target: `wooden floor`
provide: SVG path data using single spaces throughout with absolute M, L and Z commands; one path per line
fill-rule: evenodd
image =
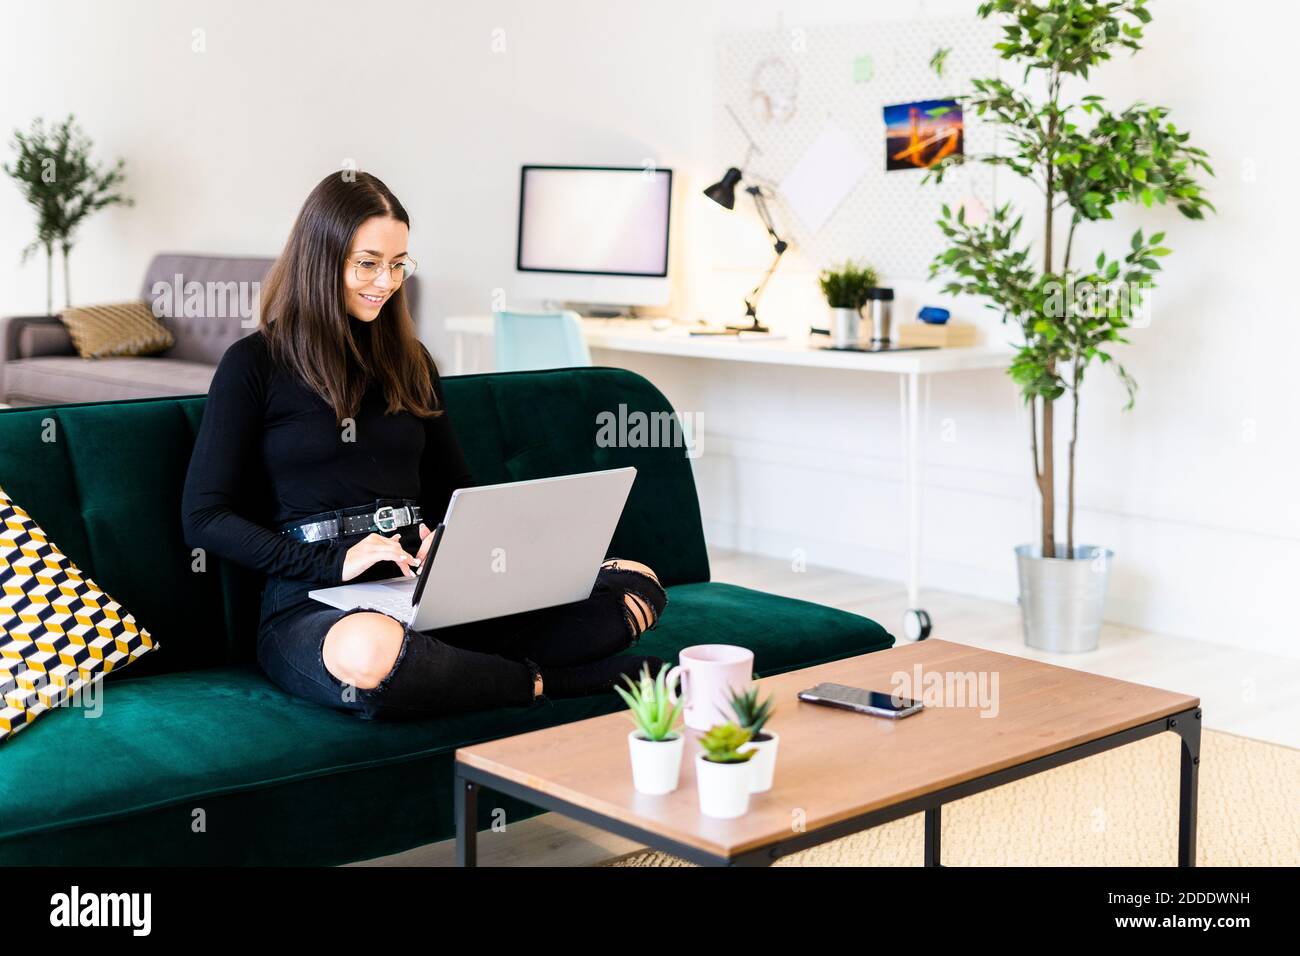
M 923 591 L 922 604 L 935 619 L 932 636 L 1201 697 L 1205 727 L 1300 748 L 1300 661 L 1213 644 L 1109 625 L 1105 626 L 1098 651 L 1073 655 L 1047 654 L 1024 647 L 1018 606 L 938 591 Z M 903 586 L 839 571 L 811 568 L 797 573 L 784 561 L 710 550 L 711 578 L 853 611 L 878 620 L 897 635 L 901 616 L 907 605 Z M 479 835 L 479 859 L 483 866 L 589 865 L 638 848 L 635 843 L 550 813 Z M 454 860 L 454 842 L 446 841 L 351 866 L 450 866 Z

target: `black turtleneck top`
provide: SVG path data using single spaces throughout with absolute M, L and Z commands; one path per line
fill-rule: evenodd
M 341 583 L 345 551 L 336 539 L 326 542 L 299 542 L 278 532 L 277 528 L 323 512 L 373 503 L 381 498 L 409 498 L 420 504 L 422 521 L 431 528 L 442 518 L 453 490 L 475 484 L 443 403 L 442 383 L 434 365 L 434 389 L 442 415 L 426 420 L 406 412 L 388 415 L 381 388 L 373 381 L 366 391 L 349 435 L 338 425 L 331 407 L 289 371 L 273 362 L 267 341 L 260 329 L 230 345 L 217 366 L 207 399 L 183 491 L 182 520 L 187 544 L 269 575 L 332 585 Z M 369 342 L 367 324 L 348 317 L 358 343 Z M 384 562 L 384 577 L 399 573 L 395 565 Z

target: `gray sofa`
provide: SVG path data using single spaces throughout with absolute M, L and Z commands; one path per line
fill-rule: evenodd
M 157 282 L 175 290 L 178 280 L 181 293 L 164 300 L 161 320 L 175 336 L 175 344 L 167 351 L 150 356 L 85 359 L 78 356 L 58 316 L 14 316 L 0 319 L 0 402 L 12 405 L 36 405 L 206 394 L 217 363 L 229 344 L 251 331 L 241 313 L 251 294 L 246 286 L 241 299 L 239 283 L 261 283 L 275 259 L 262 257 L 228 257 L 182 254 L 159 254 L 150 262 L 141 289 L 141 299 L 153 304 Z M 186 285 L 197 282 L 204 295 L 186 297 Z M 415 279 L 406 288 L 413 315 Z

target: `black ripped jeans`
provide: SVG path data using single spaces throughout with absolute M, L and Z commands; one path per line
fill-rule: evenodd
M 339 610 L 306 597 L 318 584 L 279 578 L 268 578 L 263 594 L 262 621 L 258 638 L 258 661 L 269 678 L 287 692 L 365 718 L 439 716 L 506 706 L 526 706 L 534 702 L 534 672 L 528 661 L 542 667 L 567 667 L 598 660 L 626 650 L 639 639 L 638 627 L 625 603 L 629 590 L 652 607 L 653 630 L 668 600 L 665 590 L 651 577 L 635 570 L 601 568 L 590 597 L 577 602 L 422 632 L 405 625 L 401 648 L 389 674 L 374 688 L 360 688 L 342 682 L 324 666 L 323 647 L 328 630 L 342 617 L 369 609 Z

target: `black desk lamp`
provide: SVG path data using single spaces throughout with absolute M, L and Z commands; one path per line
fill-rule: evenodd
M 728 330 L 766 332 L 771 331 L 758 321 L 756 310 L 758 300 L 789 245 L 777 235 L 766 202 L 764 188 L 756 184 L 745 186 L 745 192 L 753 196 L 760 217 L 773 243 L 775 257 L 763 278 L 745 300 L 746 316 L 751 320 L 749 325 L 727 325 Z M 727 209 L 734 209 L 736 186 L 742 182 L 743 175 L 740 169 L 731 166 L 726 172 L 722 180 L 705 189 L 703 194 Z

